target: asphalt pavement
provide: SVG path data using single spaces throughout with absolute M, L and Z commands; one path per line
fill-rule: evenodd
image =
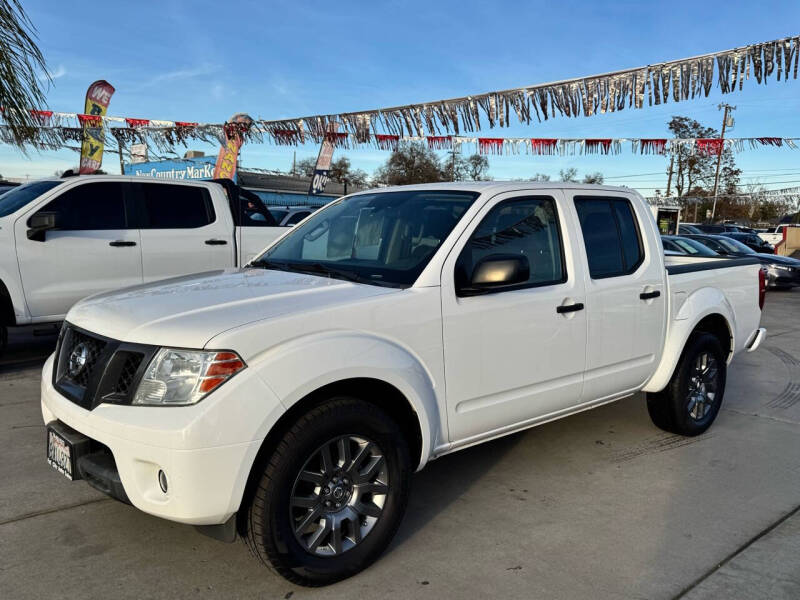
M 274 598 L 278 599 L 511 598 L 783 598 L 800 599 L 800 289 L 790 292 L 769 292 L 762 322 L 770 332 L 760 351 L 738 357 L 730 368 L 724 406 L 714 426 L 703 436 L 687 439 L 662 432 L 651 424 L 641 395 L 438 459 L 414 477 L 410 508 L 397 537 L 382 559 L 362 574 L 325 589 L 305 589 L 289 583 L 257 564 L 242 543 L 226 544 L 203 537 L 191 527 L 163 521 L 104 497 L 81 482 L 70 482 L 47 466 L 38 392 L 41 365 L 54 340 L 12 331 L 10 349 L 0 366 L 0 598 Z

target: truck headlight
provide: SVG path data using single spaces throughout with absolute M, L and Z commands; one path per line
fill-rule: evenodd
M 227 351 L 201 351 L 163 348 L 156 353 L 148 366 L 134 396 L 133 405 L 188 405 L 195 404 L 238 372 L 246 367 L 245 362 L 236 353 Z

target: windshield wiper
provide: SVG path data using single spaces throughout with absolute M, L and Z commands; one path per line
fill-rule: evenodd
M 342 269 L 318 262 L 313 263 L 306 263 L 290 265 L 298 271 L 316 274 L 327 274 L 329 277 L 336 278 L 358 283 L 365 283 L 377 285 L 381 285 L 382 282 L 373 280 L 367 277 L 360 275 L 354 271 Z

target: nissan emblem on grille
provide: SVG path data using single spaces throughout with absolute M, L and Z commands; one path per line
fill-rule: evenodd
M 68 372 L 73 378 L 78 376 L 84 368 L 89 358 L 89 349 L 86 343 L 78 343 L 72 351 L 69 357 L 68 368 Z

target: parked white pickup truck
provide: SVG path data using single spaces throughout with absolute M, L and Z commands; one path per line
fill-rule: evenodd
M 256 197 L 228 182 L 217 183 L 162 180 L 106 175 L 42 179 L 13 189 L 0 197 L 0 353 L 3 349 L 6 326 L 59 322 L 75 302 L 91 294 L 215 268 L 234 267 L 247 262 L 288 229 L 277 227 L 274 219 Z
M 774 229 L 767 232 L 758 234 L 761 238 L 774 246 L 783 241 L 785 229 L 791 227 L 800 227 L 800 224 L 782 224 L 775 227 Z
M 44 365 L 41 402 L 50 464 L 70 479 L 80 479 L 148 513 L 175 521 L 202 526 L 206 533 L 232 542 L 238 531 L 258 557 L 293 582 L 315 586 L 345 578 L 368 566 L 390 542 L 406 509 L 412 471 L 445 454 L 644 391 L 653 423 L 666 430 L 689 436 L 703 433 L 714 421 L 724 397 L 727 366 L 736 354 L 757 349 L 766 332 L 759 325 L 764 293 L 763 273 L 754 259 L 676 259 L 666 266 L 658 230 L 647 203 L 631 189 L 567 184 L 461 183 L 390 188 L 347 196 L 311 215 L 242 270 L 219 270 L 97 296 L 81 301 L 68 313 L 56 351 Z

